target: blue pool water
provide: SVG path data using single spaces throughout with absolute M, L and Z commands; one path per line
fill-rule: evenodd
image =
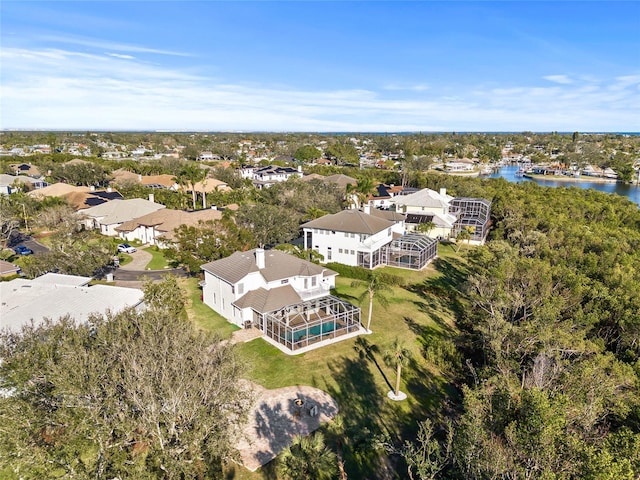
M 335 322 L 331 321 L 307 329 L 298 331 L 294 333 L 294 340 L 295 342 L 299 341 L 302 337 L 306 335 L 310 336 L 315 336 L 331 332 L 335 329 Z

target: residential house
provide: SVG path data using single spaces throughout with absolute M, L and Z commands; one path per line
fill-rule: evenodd
M 25 188 L 31 191 L 41 189 L 49 185 L 43 180 L 24 175 L 18 175 L 0 174 L 0 194 L 10 194 L 21 190 Z
M 155 211 L 166 208 L 165 206 L 154 202 L 151 194 L 150 200 L 138 199 L 118 200 L 112 201 L 99 205 L 78 211 L 84 217 L 83 224 L 88 228 L 100 229 L 100 233 L 109 236 L 117 236 L 119 232 L 115 229 L 126 222 L 143 216 Z
M 438 192 L 428 189 L 423 189 L 410 194 L 395 196 L 391 201 L 396 210 L 406 214 L 405 224 L 408 231 L 416 230 L 419 224 L 430 223 L 434 224 L 432 230 L 427 233 L 430 237 L 441 238 L 455 238 L 463 228 L 467 228 L 471 234 L 471 241 L 478 243 L 483 243 L 487 236 L 490 225 L 491 202 L 481 198 L 453 197 L 447 195 L 446 189 L 442 189 Z
M 354 209 L 346 210 L 302 224 L 304 249 L 312 249 L 324 256 L 324 262 L 335 262 L 372 269 L 384 265 L 415 269 L 423 269 L 437 254 L 437 241 L 422 235 L 404 235 L 404 216 L 398 213 L 372 209 L 365 205 L 364 211 Z
M 438 192 L 430 189 L 423 189 L 416 192 L 405 194 L 399 194 L 390 199 L 390 204 L 395 207 L 395 210 L 406 214 L 406 227 L 408 231 L 413 231 L 420 223 L 433 223 L 434 227 L 428 234 L 431 238 L 449 238 L 452 229 L 458 217 L 451 211 L 450 204 L 454 198 L 446 194 L 446 189 L 442 189 Z
M 186 211 L 169 209 L 168 208 L 157 210 L 137 218 L 127 221 L 123 223 L 115 229 L 120 237 L 128 241 L 132 241 L 137 240 L 144 244 L 157 245 L 163 248 L 169 247 L 176 239 L 175 230 L 183 225 L 192 226 L 197 226 L 199 222 L 220 220 L 222 217 L 222 212 L 214 209 L 207 209 L 196 211 Z
M 293 177 L 303 177 L 302 167 L 295 168 L 289 167 L 283 167 L 275 165 L 261 167 L 241 166 L 240 173 L 243 178 L 251 179 L 254 186 L 259 189 L 267 188 L 277 183 L 284 182 Z
M 93 187 L 79 186 L 75 186 L 59 182 L 29 193 L 29 195 L 36 198 L 57 197 L 64 199 L 70 205 L 79 210 L 99 205 L 114 200 L 119 200 L 123 199 L 122 195 L 111 188 L 104 190 L 97 190 Z
M 0 297 L 2 301 L 0 308 L 0 328 L 16 332 L 32 321 L 37 324 L 43 321 L 44 317 L 56 320 L 68 314 L 72 316 L 77 323 L 87 322 L 91 314 L 115 313 L 129 307 L 143 308 L 144 292 L 140 289 L 101 285 L 87 286 L 92 278 L 50 273 L 31 280 L 19 278 L 6 282 L 0 282 Z
M 0 277 L 5 277 L 15 275 L 21 273 L 21 268 L 18 266 L 4 260 L 0 260 Z
M 360 308 L 331 295 L 330 291 L 335 285 L 336 272 L 277 250 L 254 249 L 246 252 L 237 252 L 228 257 L 202 265 L 205 277 L 202 286 L 204 303 L 230 322 L 242 327 L 254 327 L 262 332 L 266 340 L 287 353 L 299 353 L 322 346 L 334 341 L 353 337 L 362 332 L 360 321 Z

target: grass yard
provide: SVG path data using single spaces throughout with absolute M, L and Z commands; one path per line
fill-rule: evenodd
M 454 315 L 461 307 L 452 287 L 464 277 L 464 262 L 451 246 L 441 246 L 440 258 L 422 272 L 390 268 L 384 270 L 405 278 L 406 285 L 394 287 L 392 293 L 386 295 L 389 304 L 386 309 L 375 301 L 371 328 L 374 333 L 344 341 L 296 356 L 288 356 L 261 339 L 238 345 L 237 350 L 240 358 L 247 368 L 246 377 L 270 389 L 295 385 L 310 385 L 326 391 L 338 401 L 345 426 L 345 459 L 347 470 L 351 478 L 374 478 L 380 467 L 378 455 L 370 449 L 359 447 L 371 441 L 372 432 L 386 432 L 398 441 L 416 433 L 418 421 L 438 413 L 441 400 L 456 394 L 455 390 L 436 366 L 425 359 L 425 354 L 430 345 L 438 339 L 449 339 L 455 336 Z M 403 371 L 401 390 L 408 394 L 408 400 L 401 402 L 391 401 L 385 396 L 395 383 L 395 368 L 386 366 L 383 360 L 384 353 L 397 337 L 413 352 L 412 361 Z M 224 324 L 230 325 L 200 302 L 199 289 L 194 292 L 192 283 L 190 291 L 193 318 L 201 328 L 216 331 L 226 331 Z M 230 465 L 228 478 L 253 480 L 271 478 L 272 473 L 269 465 L 253 473 L 241 467 Z M 336 295 L 357 305 L 357 298 L 364 289 L 351 287 L 352 279 L 337 277 Z M 362 307 L 361 321 L 366 321 L 368 301 Z
M 195 323 L 200 328 L 207 331 L 215 333 L 224 339 L 228 339 L 234 331 L 240 328 L 230 323 L 202 302 L 201 297 L 201 289 L 198 284 L 199 278 L 180 278 L 180 283 L 187 293 L 187 299 L 186 308 L 189 319 Z
M 164 255 L 163 251 L 154 246 L 150 246 L 142 249 L 152 255 L 151 261 L 147 264 L 146 269 L 149 270 L 160 270 L 165 269 L 170 267 L 168 262 Z

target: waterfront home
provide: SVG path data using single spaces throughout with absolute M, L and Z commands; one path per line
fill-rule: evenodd
M 229 321 L 241 327 L 258 329 L 266 340 L 288 354 L 299 353 L 362 333 L 359 308 L 330 294 L 331 289 L 335 287 L 337 272 L 277 250 L 266 251 L 259 248 L 245 252 L 236 252 L 228 257 L 202 265 L 205 280 L 201 282 L 203 302 Z

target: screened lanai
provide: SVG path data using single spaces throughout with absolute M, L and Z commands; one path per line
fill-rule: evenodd
M 437 254 L 438 241 L 421 234 L 415 233 L 410 233 L 396 239 L 386 246 L 386 264 L 395 267 L 414 269 L 419 270 L 425 267 Z
M 311 346 L 325 340 L 335 339 L 347 334 L 360 331 L 360 308 L 333 296 L 326 296 L 293 305 L 287 306 L 265 314 L 260 318 L 258 328 L 264 332 L 270 338 L 292 351 L 302 348 Z
M 480 198 L 468 198 L 458 197 L 451 200 L 451 207 L 457 209 L 458 218 L 453 227 L 452 234 L 454 237 L 465 228 L 469 230 L 471 236 L 470 240 L 482 242 L 486 238 L 490 224 L 491 202 L 488 200 Z

